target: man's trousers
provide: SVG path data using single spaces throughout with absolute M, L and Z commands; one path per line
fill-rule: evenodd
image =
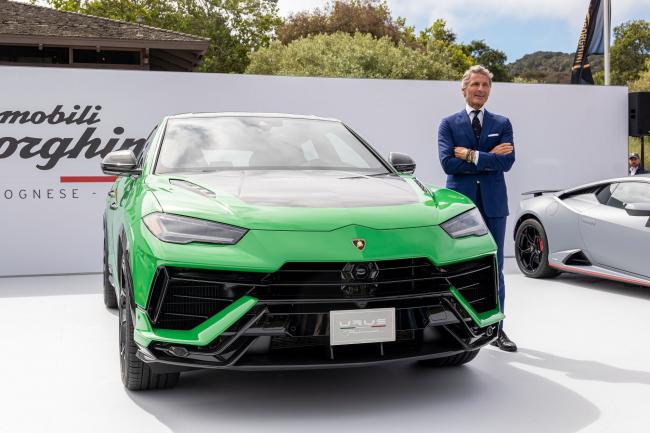
M 505 288 L 503 271 L 504 249 L 504 245 L 506 226 L 507 217 L 487 217 L 484 212 L 483 205 L 481 198 L 480 189 L 477 193 L 476 205 L 484 219 L 487 226 L 497 245 L 497 254 L 498 266 L 499 284 L 498 293 L 501 312 L 504 312 L 505 292 Z

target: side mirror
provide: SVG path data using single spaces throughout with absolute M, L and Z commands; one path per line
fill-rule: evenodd
M 646 216 L 650 217 L 650 203 L 643 202 L 641 203 L 629 203 L 625 205 L 625 209 L 629 215 L 634 216 Z
M 390 152 L 389 157 L 389 161 L 394 168 L 400 173 L 413 174 L 416 168 L 416 164 L 414 160 L 410 156 L 406 154 L 395 152 Z
M 135 174 L 140 174 L 141 170 L 137 166 L 137 161 L 134 153 L 130 150 L 120 150 L 109 153 L 106 157 L 104 157 L 101 163 L 102 172 L 108 175 L 114 175 L 123 176 Z

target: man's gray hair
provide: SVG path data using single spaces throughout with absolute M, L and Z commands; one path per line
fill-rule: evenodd
M 488 69 L 481 65 L 475 65 L 467 69 L 463 75 L 461 86 L 461 91 L 467 88 L 470 82 L 471 74 L 480 74 L 484 75 L 488 77 L 489 84 L 491 88 L 493 75 Z

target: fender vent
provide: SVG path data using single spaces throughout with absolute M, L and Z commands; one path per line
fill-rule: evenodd
M 579 266 L 591 266 L 592 264 L 582 251 L 579 251 L 572 254 L 566 258 L 564 262 L 566 265 Z

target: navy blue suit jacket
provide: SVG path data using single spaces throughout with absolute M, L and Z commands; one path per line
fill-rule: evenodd
M 515 160 L 515 151 L 508 155 L 497 155 L 488 152 L 500 143 L 514 143 L 512 125 L 506 117 L 493 114 L 485 110 L 480 138 L 478 144 L 467 113 L 464 108 L 461 112 L 454 114 L 443 119 L 438 130 L 438 137 L 439 157 L 443 168 L 447 176 L 447 188 L 460 192 L 476 203 L 479 181 L 483 209 L 487 217 L 504 217 L 509 214 L 507 196 L 507 190 L 504 176 L 504 172 L 509 171 Z M 478 165 L 466 162 L 454 156 L 454 147 L 464 147 L 480 151 Z

